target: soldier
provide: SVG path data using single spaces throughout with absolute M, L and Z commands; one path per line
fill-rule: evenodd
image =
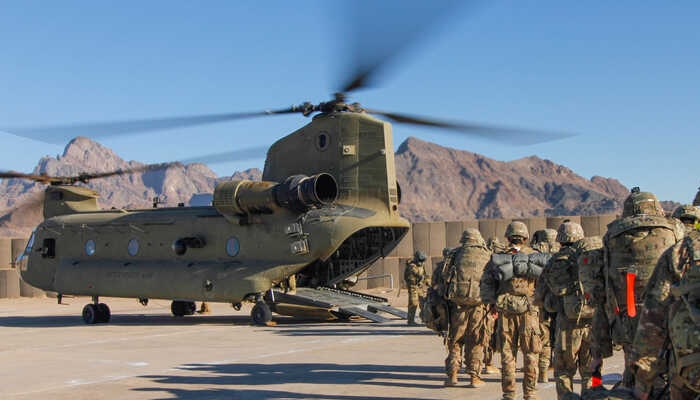
M 497 314 L 488 313 L 487 324 L 486 326 L 487 332 L 490 332 L 490 339 L 484 346 L 484 366 L 483 374 L 495 374 L 500 372 L 497 368 L 493 366 L 493 359 L 494 349 L 496 349 L 498 341 L 498 335 L 495 328 L 496 326 Z M 491 251 L 493 253 L 503 253 L 507 250 L 507 246 L 495 237 L 490 237 L 487 241 L 487 246 Z
M 560 250 L 560 246 L 556 239 L 557 237 L 557 230 L 548 228 L 540 230 L 534 232 L 533 237 L 530 244 L 533 249 L 541 253 L 548 253 L 553 254 Z
M 538 367 L 538 382 L 544 383 L 548 382 L 548 370 L 551 364 L 553 338 L 555 331 L 552 326 L 552 322 L 556 322 L 556 314 L 545 310 L 541 308 L 540 317 L 540 327 L 542 334 L 542 351 L 539 356 Z M 560 247 L 559 242 L 557 242 L 557 230 L 547 228 L 535 232 L 531 241 L 531 245 L 533 249 L 541 253 L 553 254 L 559 251 Z
M 685 226 L 686 232 L 690 231 L 695 230 L 695 226 L 700 220 L 700 210 L 697 206 L 689 205 L 683 205 L 676 208 L 672 213 L 672 217 L 677 219 Z
M 635 393 L 638 398 L 646 400 L 652 388 L 654 379 L 667 372 L 669 382 L 670 400 L 689 399 L 697 399 L 700 394 L 700 232 L 695 230 L 688 233 L 685 239 L 667 251 L 657 265 L 644 297 L 644 305 L 634 343 L 636 373 Z
M 475 388 L 482 387 L 485 383 L 480 377 L 482 360 L 484 353 L 484 344 L 491 338 L 487 327 L 487 310 L 480 297 L 479 283 L 485 267 L 490 260 L 491 252 L 477 229 L 471 228 L 464 231 L 460 240 L 461 247 L 455 249 L 453 255 L 447 258 L 451 261 L 444 266 L 442 279 L 445 283 L 445 296 L 448 301 L 450 320 L 446 342 L 448 353 L 445 363 L 447 378 L 444 386 L 456 386 L 458 382 L 457 375 L 462 363 L 463 353 L 466 371 L 471 377 L 470 387 Z
M 417 325 L 415 318 L 419 303 L 419 297 L 424 296 L 423 289 L 426 285 L 428 285 L 426 272 L 424 264 L 428 257 L 421 251 L 416 251 L 412 260 L 407 261 L 405 270 L 404 271 L 404 279 L 406 283 L 408 291 L 408 325 Z
M 697 192 L 692 205 L 698 207 L 696 206 L 700 206 L 700 187 Z
M 603 239 L 604 247 L 605 310 L 609 328 L 603 330 L 594 336 L 594 348 L 609 348 L 604 342 L 610 340 L 617 345 L 621 345 L 625 354 L 625 367 L 622 384 L 628 388 L 634 388 L 634 376 L 632 370 L 632 345 L 638 322 L 637 307 L 641 306 L 642 294 L 656 264 L 663 252 L 684 237 L 684 228 L 680 222 L 671 218 L 667 218 L 657 198 L 653 193 L 641 191 L 635 186 L 624 203 L 622 216 L 608 225 L 606 234 Z M 600 358 L 595 358 L 591 365 L 591 370 L 597 370 L 601 362 Z
M 585 237 L 581 225 L 567 220 L 558 227 L 557 240 L 562 248 L 551 257 L 537 283 L 535 299 L 537 304 L 544 306 L 546 310 L 556 314 L 556 328 L 554 356 L 554 371 L 558 399 L 562 399 L 573 391 L 573 379 L 577 369 L 581 376 L 582 390 L 589 388 L 591 375 L 589 365 L 591 361 L 590 349 L 591 322 L 595 308 L 589 305 L 583 295 L 581 283 L 579 279 L 577 249 L 574 244 Z
M 539 309 L 533 304 L 536 281 L 549 255 L 543 254 L 531 254 L 535 251 L 527 245 L 529 234 L 525 224 L 515 220 L 507 226 L 506 233 L 509 248 L 505 254 L 493 254 L 480 281 L 481 296 L 484 303 L 488 305 L 490 313 L 499 315 L 497 326 L 502 368 L 502 384 L 503 398 L 510 400 L 515 399 L 516 384 L 515 377 L 515 352 L 518 347 L 524 355 L 523 384 L 524 400 L 536 399 L 536 385 L 538 356 L 542 349 L 539 319 Z

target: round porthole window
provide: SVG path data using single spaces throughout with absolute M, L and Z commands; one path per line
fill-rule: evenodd
M 87 240 L 85 244 L 85 253 L 89 256 L 95 255 L 94 254 L 96 250 L 96 244 L 94 240 L 90 239 L 91 240 Z
M 229 256 L 233 257 L 237 256 L 240 250 L 240 244 L 238 239 L 234 237 L 232 237 L 227 240 L 226 245 L 226 251 Z
M 134 256 L 138 253 L 139 249 L 139 243 L 138 239 L 134 238 L 132 238 L 128 243 L 127 249 L 129 254 L 129 255 Z

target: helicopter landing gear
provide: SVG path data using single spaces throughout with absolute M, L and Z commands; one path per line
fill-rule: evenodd
M 99 299 L 98 296 L 92 296 L 93 303 L 85 305 L 82 311 L 82 318 L 86 324 L 107 323 L 111 320 L 111 312 L 108 306 L 103 303 L 99 303 Z
M 261 300 L 262 301 L 257 301 L 251 312 L 251 317 L 253 321 L 256 325 L 265 325 L 272 320 L 272 313 L 269 306 L 265 302 Z
M 172 314 L 176 317 L 182 317 L 188 315 L 193 315 L 196 311 L 196 306 L 195 302 L 187 301 L 182 301 L 174 300 L 171 304 L 171 310 Z

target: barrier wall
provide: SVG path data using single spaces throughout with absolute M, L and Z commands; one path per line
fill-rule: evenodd
M 12 238 L 0 238 L 0 269 L 5 268 L 11 268 L 13 263 L 12 252 Z

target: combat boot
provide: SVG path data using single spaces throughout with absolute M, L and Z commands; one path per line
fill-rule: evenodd
M 492 365 L 487 365 L 484 369 L 483 373 L 486 374 L 496 374 L 500 373 L 500 370 Z
M 417 307 L 410 307 L 408 308 L 407 323 L 408 325 L 413 326 L 417 325 L 415 318 L 417 310 Z
M 536 380 L 540 383 L 547 383 L 548 381 L 548 370 L 546 366 L 541 366 L 539 367 L 538 380 Z
M 210 309 L 208 303 L 206 302 L 202 302 L 199 311 L 196 311 L 200 314 L 208 314 L 210 313 Z
M 471 378 L 471 382 L 470 387 L 475 388 L 483 387 L 485 384 L 485 383 L 479 376 L 473 375 Z
M 447 378 L 444 383 L 445 388 L 446 387 L 454 387 L 458 385 L 458 379 L 457 375 L 458 371 L 454 370 L 456 371 L 450 371 Z

